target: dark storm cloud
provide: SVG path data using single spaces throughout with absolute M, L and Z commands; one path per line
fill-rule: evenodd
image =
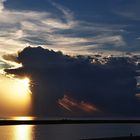
M 16 69 L 6 69 L 5 72 L 17 75 L 22 76 L 28 75 L 32 80 L 32 87 L 34 107 L 34 113 L 40 115 L 45 114 L 49 116 L 62 115 L 66 115 L 73 116 L 78 114 L 83 115 L 105 115 L 110 114 L 121 115 L 140 115 L 140 111 L 138 111 L 139 105 L 140 105 L 137 101 L 135 94 L 136 94 L 136 85 L 137 85 L 135 77 L 137 68 L 134 64 L 139 58 L 117 57 L 106 58 L 98 59 L 102 56 L 96 56 L 92 57 L 82 56 L 72 57 L 65 55 L 60 52 L 55 52 L 51 50 L 44 49 L 40 47 L 34 48 L 28 47 L 21 51 L 18 55 L 17 60 L 22 63 L 23 67 Z M 84 113 L 84 109 L 80 109 L 82 111 L 77 111 L 78 108 L 90 106 L 88 105 L 90 104 L 81 102 L 80 101 L 88 102 L 93 104 L 92 108 L 96 108 L 90 112 Z M 71 113 L 73 112 L 68 113 L 67 111 L 61 110 L 58 104 L 65 108 L 74 109 L 74 107 L 78 113 Z M 99 112 L 96 110 L 100 110 Z
M 44 49 L 40 47 L 35 48 L 27 47 L 17 55 L 17 60 L 24 65 L 20 68 L 14 69 L 5 69 L 6 73 L 13 74 L 20 76 L 28 76 L 31 78 L 32 84 L 31 88 L 33 93 L 32 96 L 34 107 L 34 114 L 39 115 L 45 114 L 49 116 L 59 116 L 68 115 L 66 116 L 87 115 L 99 115 L 103 116 L 112 115 L 117 116 L 122 115 L 127 116 L 133 116 L 140 115 L 139 107 L 140 105 L 136 96 L 137 85 L 136 76 L 137 65 L 135 64 L 139 58 L 137 57 L 103 57 L 100 55 L 96 55 L 91 57 L 87 56 L 77 56 L 73 57 L 65 55 L 60 52 L 56 52 L 52 50 Z M 72 113 L 71 109 L 75 109 L 80 111 Z M 66 109 L 61 110 L 60 105 Z

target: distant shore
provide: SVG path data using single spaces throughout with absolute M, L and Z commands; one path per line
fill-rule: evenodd
M 24 124 L 29 125 L 40 125 L 55 124 L 119 124 L 117 123 L 122 124 L 139 124 L 140 122 L 140 120 L 73 120 L 67 119 L 64 119 L 60 120 L 0 120 L 0 125 L 20 125 Z
M 127 136 L 125 137 L 117 137 L 103 138 L 96 138 L 94 139 L 95 138 L 91 139 L 80 139 L 83 140 L 140 140 L 140 136 Z

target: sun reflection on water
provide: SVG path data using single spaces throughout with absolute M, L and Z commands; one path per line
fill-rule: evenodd
M 14 139 L 12 140 L 33 140 L 33 136 L 32 131 L 33 133 L 34 126 L 30 125 L 16 125 L 18 126 L 14 126 L 14 131 L 13 129 L 14 135 Z

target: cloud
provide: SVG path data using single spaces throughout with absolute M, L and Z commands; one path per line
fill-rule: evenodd
M 50 1 L 52 4 L 54 6 L 63 13 L 64 17 L 64 18 L 66 21 L 67 24 L 68 22 L 68 26 L 73 27 L 75 26 L 78 21 L 76 23 L 76 20 L 73 13 L 71 12 L 73 11 L 71 11 L 67 8 L 59 4 L 52 1 Z
M 126 0 L 122 2 L 122 0 L 121 1 L 121 3 L 124 3 L 119 5 L 121 6 L 114 8 L 116 9 L 115 13 L 123 17 L 124 18 L 126 18 L 130 20 L 134 20 L 139 21 L 140 19 L 139 15 L 140 11 L 139 9 L 140 1 L 136 0 L 137 1 L 129 1 L 129 2 Z
M 1 70 L 4 69 L 12 67 L 12 65 L 10 65 L 5 62 L 1 60 L 0 60 L 0 73 L 2 73 L 2 71 Z
M 81 54 L 85 53 L 87 54 L 91 54 L 95 51 L 98 51 L 98 48 L 103 50 L 107 50 L 105 46 L 112 44 L 112 50 L 117 51 L 123 51 L 124 46 L 127 46 L 127 44 L 123 37 L 122 33 L 125 34 L 125 25 L 117 24 L 106 24 L 98 23 L 95 21 L 91 22 L 84 20 L 78 20 L 76 14 L 66 7 L 54 2 L 49 2 L 49 5 L 51 5 L 53 10 L 45 10 L 25 9 L 8 9 L 7 5 L 10 1 L 6 1 L 3 8 L 4 8 L 0 14 L 0 44 L 1 51 L 5 53 L 9 51 L 9 53 L 14 52 L 20 49 L 24 48 L 24 46 L 32 45 L 35 46 L 42 45 L 44 47 L 56 50 L 61 50 L 61 51 L 73 54 Z M 8 46 L 7 48 L 4 46 Z
M 3 5 L 4 1 L 7 1 L 5 0 L 0 0 L 0 13 L 4 8 L 4 3 Z
M 133 57 L 103 57 L 100 55 L 91 57 L 83 56 L 78 56 L 72 57 L 64 54 L 60 52 L 56 52 L 52 50 L 44 49 L 40 47 L 35 48 L 27 47 L 18 53 L 17 59 L 22 65 L 22 67 L 14 69 L 5 69 L 6 72 L 10 74 L 14 74 L 17 76 L 27 76 L 31 78 L 32 84 L 31 91 L 32 89 L 32 98 L 33 102 L 34 110 L 33 114 L 39 115 L 56 116 L 116 116 L 138 116 L 140 113 L 139 109 L 139 104 L 138 100 L 136 96 L 137 88 L 137 83 L 136 78 L 138 68 L 135 62 L 139 60 L 139 58 Z
M 2 50 L 6 51 L 5 50 L 5 46 L 9 46 L 7 50 L 9 50 L 9 48 L 14 48 L 12 47 L 13 45 L 15 50 L 16 49 L 23 48 L 23 44 L 24 46 L 27 44 L 42 45 L 47 45 L 47 43 L 50 37 L 49 36 L 56 36 L 51 33 L 57 30 L 61 30 L 73 28 L 71 27 L 74 26 L 75 22 L 70 20 L 71 17 L 72 19 L 72 14 L 71 16 L 68 14 L 71 14 L 67 12 L 61 8 L 60 12 L 62 11 L 61 15 L 64 15 L 64 20 L 66 20 L 66 23 L 62 20 L 56 17 L 57 14 L 53 13 L 46 12 L 32 11 L 19 11 L 13 10 L 11 11 L 7 9 L 2 10 L 0 14 L 1 21 L 0 22 L 0 30 L 1 28 L 0 35 L 1 44 L 0 42 L 1 51 Z M 36 40 L 40 40 L 41 41 L 36 41 Z
M 74 112 L 81 111 L 88 113 L 93 113 L 98 111 L 98 110 L 95 105 L 88 103 L 87 103 L 83 101 L 79 102 L 72 98 L 66 95 L 65 94 L 63 98 L 58 100 L 58 103 L 62 108 L 67 110 L 71 112 L 76 111 Z
M 17 60 L 17 54 L 7 54 L 2 56 L 4 60 L 18 63 L 20 62 Z

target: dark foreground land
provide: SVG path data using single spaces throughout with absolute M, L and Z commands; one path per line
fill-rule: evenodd
M 140 120 L 72 120 L 68 119 L 56 120 L 10 120 L 4 119 L 6 120 L 0 120 L 0 125 L 20 125 L 24 124 L 29 125 L 39 125 L 54 124 L 140 124 Z
M 127 137 L 117 137 L 107 138 L 103 138 L 89 139 L 80 139 L 83 140 L 140 140 L 140 136 L 129 136 Z

